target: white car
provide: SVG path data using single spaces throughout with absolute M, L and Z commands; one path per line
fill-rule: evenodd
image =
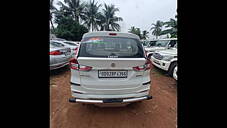
M 155 46 L 155 42 L 158 40 L 143 40 L 145 41 L 141 41 L 145 49 L 145 50 L 149 50 L 150 48 Z
M 133 102 L 151 99 L 152 98 L 149 94 L 151 80 L 150 77 L 150 70 L 152 65 L 150 60 L 146 58 L 145 52 L 138 36 L 134 34 L 128 33 L 124 33 L 108 31 L 100 31 L 98 32 L 93 32 L 84 34 L 76 55 L 70 62 L 71 68 L 71 88 L 72 98 L 69 99 L 69 102 L 77 102 L 97 104 L 127 104 Z
M 158 50 L 161 51 L 159 50 L 164 50 L 174 47 L 177 43 L 177 38 L 169 38 L 167 39 L 160 39 L 154 42 L 150 47 L 146 47 L 145 50 L 147 52 L 147 56 L 150 58 L 154 52 Z
M 169 75 L 174 77 L 177 81 L 177 47 L 176 44 L 174 48 L 171 48 L 166 50 L 156 51 L 151 57 L 152 64 L 157 67 L 163 70 L 168 71 L 168 73 Z

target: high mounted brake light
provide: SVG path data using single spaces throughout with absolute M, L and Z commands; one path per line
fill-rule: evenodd
M 118 33 L 109 33 L 109 35 L 114 36 L 118 35 L 116 34 Z

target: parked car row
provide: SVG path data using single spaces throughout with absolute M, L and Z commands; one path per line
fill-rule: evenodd
M 170 76 L 174 76 L 172 77 L 177 80 L 177 45 L 175 45 L 175 47 L 164 50 L 159 51 L 155 51 L 151 57 L 152 64 L 157 67 L 163 70 L 167 71 Z
M 50 58 L 50 70 L 57 69 L 65 66 L 69 64 L 69 60 L 74 56 L 75 56 L 77 48 L 79 44 L 78 42 L 63 40 L 65 39 L 56 38 L 55 39 L 51 39 L 50 42 L 50 50 L 49 54 Z
M 163 39 L 155 40 L 151 42 L 147 43 L 149 45 L 144 46 L 144 48 L 147 54 L 148 58 L 150 58 L 154 66 L 159 68 L 168 72 L 169 75 L 173 77 L 173 78 L 177 80 L 177 38 L 170 38 L 168 39 Z
M 167 71 L 171 75 L 177 80 L 177 50 L 176 39 L 163 39 L 151 42 L 144 48 L 138 36 L 134 34 L 111 31 L 99 31 L 97 32 L 91 32 L 84 34 L 80 43 L 64 40 L 50 40 L 50 68 L 54 69 L 70 64 L 71 72 L 71 77 L 70 81 L 72 98 L 69 98 L 69 102 L 90 103 L 98 105 L 123 105 L 139 101 L 153 99 L 149 92 L 152 81 L 150 75 L 150 71 L 153 65 Z

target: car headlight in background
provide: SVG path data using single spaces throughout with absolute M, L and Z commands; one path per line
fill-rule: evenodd
M 163 56 L 163 59 L 161 60 L 168 61 L 169 61 L 175 57 L 172 56 Z

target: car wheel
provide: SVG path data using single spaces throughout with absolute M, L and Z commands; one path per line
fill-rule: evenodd
M 176 65 L 173 71 L 173 76 L 176 81 L 177 79 L 177 67 Z
M 168 75 L 172 77 L 173 75 L 174 68 L 177 66 L 177 62 L 175 62 L 171 63 L 171 64 L 168 71 Z

